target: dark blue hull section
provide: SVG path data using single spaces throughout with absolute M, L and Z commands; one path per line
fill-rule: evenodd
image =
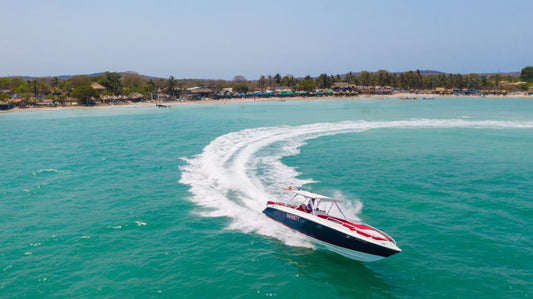
M 262 212 L 269 217 L 291 228 L 304 234 L 319 240 L 336 246 L 377 256 L 387 257 L 399 252 L 398 251 L 377 245 L 373 243 L 350 236 L 336 230 L 299 216 L 281 211 L 274 208 L 268 207 Z

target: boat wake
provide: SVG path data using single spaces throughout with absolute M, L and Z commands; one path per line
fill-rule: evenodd
M 309 239 L 265 217 L 262 213 L 267 201 L 288 198 L 281 189 L 289 185 L 300 187 L 315 181 L 299 178 L 300 174 L 297 170 L 282 163 L 282 158 L 299 154 L 299 148 L 309 140 L 321 137 L 347 133 L 353 133 L 382 128 L 474 128 L 493 129 L 516 128 L 533 128 L 533 122 L 487 121 L 475 121 L 463 119 L 436 120 L 432 119 L 415 119 L 400 121 L 350 121 L 335 123 L 319 123 L 297 126 L 285 126 L 254 128 L 230 133 L 218 137 L 203 149 L 202 153 L 192 158 L 182 158 L 187 163 L 179 168 L 182 174 L 179 182 L 189 186 L 189 190 L 192 195 L 189 199 L 196 204 L 204 208 L 199 214 L 205 217 L 228 217 L 232 220 L 228 228 L 242 231 L 246 233 L 252 232 L 276 238 L 288 245 L 294 246 L 313 247 Z M 348 200 L 347 218 L 356 219 L 356 215 L 362 208 L 362 202 Z M 343 195 L 339 192 L 333 196 L 343 200 Z

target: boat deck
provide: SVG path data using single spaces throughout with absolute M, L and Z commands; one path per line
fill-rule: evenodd
M 384 241 L 395 242 L 389 236 L 382 232 L 374 228 L 362 223 L 354 223 L 344 219 L 339 218 L 322 213 L 323 214 L 317 214 L 318 217 L 338 224 L 343 226 L 363 236 L 377 240 Z M 288 207 L 300 211 L 307 213 L 311 212 L 307 211 L 303 205 L 296 205 L 279 202 L 268 201 L 268 204 L 278 205 Z

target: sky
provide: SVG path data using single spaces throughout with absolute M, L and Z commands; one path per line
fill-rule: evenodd
M 524 66 L 533 66 L 533 0 L 338 0 L 320 1 L 316 0 L 220 1 L 196 0 L 192 1 L 178 0 L 97 0 L 87 1 L 65 0 L 0 0 L 0 76 L 50 76 L 132 71 L 145 75 L 161 77 L 216 79 L 230 80 L 239 74 L 250 80 L 258 79 L 261 75 L 288 74 L 298 77 L 352 72 L 386 70 L 393 72 L 413 70 L 436 70 L 451 73 L 519 72 Z

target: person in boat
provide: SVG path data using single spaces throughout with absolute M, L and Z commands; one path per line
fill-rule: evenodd
M 312 211 L 315 204 L 315 200 L 316 199 L 312 198 L 308 201 L 308 203 L 306 207 L 306 212 L 309 213 Z

